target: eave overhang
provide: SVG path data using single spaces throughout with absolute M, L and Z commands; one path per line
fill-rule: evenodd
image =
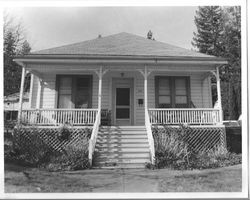
M 217 57 L 198 57 L 176 56 L 157 56 L 149 55 L 151 56 L 145 55 L 67 55 L 60 54 L 52 55 L 48 55 L 30 54 L 25 56 L 15 57 L 14 61 L 23 66 L 30 63 L 36 64 L 43 63 L 54 63 L 61 64 L 59 63 L 88 64 L 117 64 L 122 63 L 133 64 L 133 63 L 137 64 L 141 64 L 148 65 L 146 64 L 155 65 L 159 65 L 172 63 L 173 64 L 195 64 L 218 65 L 224 65 L 228 63 L 225 59 Z

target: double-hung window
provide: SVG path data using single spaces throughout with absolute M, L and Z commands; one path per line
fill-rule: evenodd
M 156 76 L 155 79 L 155 97 L 156 107 L 159 108 L 186 108 L 190 107 L 190 78 L 188 77 L 184 77 L 160 76 Z
M 57 88 L 58 94 L 57 107 L 60 108 L 91 108 L 92 100 L 92 76 L 90 75 L 58 75 L 57 78 Z

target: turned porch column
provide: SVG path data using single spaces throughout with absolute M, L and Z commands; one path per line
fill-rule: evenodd
M 30 87 L 29 102 L 29 108 L 32 108 L 32 102 L 33 90 L 34 76 L 31 72 L 30 74 L 31 78 L 30 79 Z
M 216 73 L 217 87 L 217 94 L 218 106 L 220 110 L 220 121 L 223 121 L 222 105 L 221 100 L 221 91 L 220 82 L 219 67 L 216 68 Z
M 36 109 L 40 109 L 41 107 L 41 93 L 43 85 L 43 80 L 39 78 L 39 79 L 38 83 L 39 81 L 38 88 L 37 96 L 36 103 Z
M 20 88 L 19 103 L 18 116 L 18 120 L 17 122 L 19 126 L 21 123 L 21 115 L 22 109 L 23 97 L 24 85 L 26 73 L 26 68 L 24 65 L 22 68 L 21 84 Z
M 99 81 L 98 96 L 98 111 L 102 112 L 101 111 L 101 107 L 102 93 L 102 82 L 103 72 L 102 65 L 99 70 L 98 77 L 99 77 Z M 99 122 L 100 124 L 100 121 Z
M 145 66 L 144 75 L 144 97 L 145 101 L 144 99 L 145 103 L 144 102 L 145 105 L 145 113 L 148 112 L 148 94 L 147 85 L 147 81 L 148 73 L 147 66 Z

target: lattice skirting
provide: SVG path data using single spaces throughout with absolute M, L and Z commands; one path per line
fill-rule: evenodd
M 154 126 L 152 129 L 153 134 L 154 138 L 157 137 L 161 137 L 163 140 L 165 135 L 168 133 L 175 132 L 180 134 L 181 130 L 185 132 L 185 140 L 188 144 L 190 148 L 196 151 L 206 151 L 211 149 L 217 146 L 221 146 L 226 148 L 226 134 L 225 127 L 223 126 L 191 126 L 187 127 L 171 126 L 159 127 Z
M 14 141 L 18 144 L 24 146 L 30 145 L 34 146 L 34 144 L 40 144 L 37 146 L 45 145 L 53 151 L 57 152 L 61 152 L 68 147 L 81 148 L 88 147 L 88 141 L 91 135 L 91 129 L 89 128 L 69 128 L 67 133 L 67 137 L 62 137 L 63 133 L 62 134 L 63 129 L 53 127 L 49 128 L 33 128 L 22 127 L 20 128 L 15 128 L 14 131 Z

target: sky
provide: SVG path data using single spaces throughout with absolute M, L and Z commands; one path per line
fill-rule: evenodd
M 146 37 L 148 31 L 151 30 L 153 32 L 153 36 L 156 40 L 188 49 L 192 49 L 191 40 L 192 42 L 193 33 L 196 29 L 194 18 L 197 7 L 171 7 L 160 7 L 21 7 L 14 7 L 5 9 L 9 16 L 13 16 L 15 22 L 19 22 L 23 25 L 26 38 L 31 45 L 33 51 L 74 43 L 97 38 L 99 34 L 106 36 L 122 32 L 126 32 Z

